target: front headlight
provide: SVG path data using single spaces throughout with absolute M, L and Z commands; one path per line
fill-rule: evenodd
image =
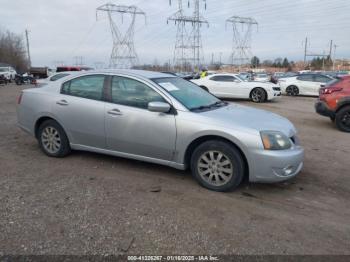
M 291 145 L 290 139 L 281 132 L 277 131 L 262 131 L 260 132 L 264 148 L 267 150 L 282 150 L 291 148 L 292 144 Z

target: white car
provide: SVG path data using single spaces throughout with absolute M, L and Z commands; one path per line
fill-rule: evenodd
M 237 74 L 215 74 L 200 79 L 190 80 L 194 83 L 198 85 L 204 89 L 218 97 L 223 98 L 235 98 L 250 99 L 254 102 L 260 103 L 269 100 L 275 99 L 281 95 L 281 91 L 279 86 L 275 84 L 266 82 L 248 81 L 242 78 Z
M 10 81 L 15 79 L 15 77 L 17 73 L 15 69 L 11 67 L 0 67 L 0 75 L 4 75 L 6 79 L 10 80 Z
M 292 77 L 279 79 L 279 83 L 281 87 L 283 93 L 293 96 L 302 95 L 318 96 L 320 87 L 328 82 L 332 81 L 334 79 L 329 76 L 321 74 L 311 74 L 305 73 Z
M 255 81 L 268 82 L 270 79 L 269 75 L 264 73 L 259 73 L 255 75 L 254 78 Z

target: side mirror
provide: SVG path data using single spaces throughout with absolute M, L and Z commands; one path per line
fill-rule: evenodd
M 325 84 L 321 84 L 320 86 L 321 88 L 325 87 Z
M 162 102 L 151 102 L 149 103 L 148 104 L 148 110 L 152 112 L 167 113 L 170 111 L 170 105 L 168 103 Z

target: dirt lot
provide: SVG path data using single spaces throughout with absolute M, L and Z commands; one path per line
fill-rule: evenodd
M 253 184 L 246 183 L 233 193 L 217 193 L 201 188 L 188 173 L 161 166 L 85 152 L 76 152 L 64 159 L 47 158 L 39 149 L 36 140 L 17 128 L 15 106 L 20 87 L 9 85 L 0 89 L 0 254 L 194 254 L 350 254 L 350 135 L 337 130 L 329 120 L 314 113 L 313 104 L 315 99 L 303 97 L 293 98 L 283 97 L 277 102 L 257 105 L 244 101 L 238 102 L 272 111 L 289 118 L 296 126 L 306 154 L 305 167 L 297 178 L 289 182 L 271 185 Z M 161 192 L 152 192 L 155 187 L 159 187 Z

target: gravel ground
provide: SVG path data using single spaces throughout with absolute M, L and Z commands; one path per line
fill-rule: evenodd
M 75 152 L 63 159 L 49 158 L 41 152 L 35 139 L 22 132 L 16 125 L 16 99 L 20 91 L 20 87 L 9 85 L 0 89 L 0 254 L 155 254 L 350 254 L 350 135 L 337 130 L 329 119 L 317 115 L 312 107 L 316 98 L 296 97 L 298 98 L 283 97 L 278 101 L 259 105 L 244 101 L 237 102 L 279 113 L 290 119 L 296 126 L 306 154 L 305 165 L 299 176 L 288 182 L 270 185 L 244 183 L 238 190 L 228 193 L 215 193 L 202 188 L 193 180 L 189 172 L 184 172 L 161 166 L 86 152 Z

